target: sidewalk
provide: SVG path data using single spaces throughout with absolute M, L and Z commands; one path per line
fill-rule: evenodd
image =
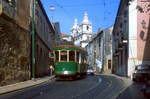
M 144 95 L 143 94 L 137 86 L 135 83 L 134 85 L 134 83 L 130 78 L 124 77 L 123 77 L 116 75 L 113 74 L 113 76 L 114 76 L 120 79 L 124 82 L 124 89 L 121 90 L 119 96 L 118 95 L 117 99 L 145 99 Z
M 34 80 L 30 80 L 18 83 L 14 84 L 1 87 L 0 88 L 0 95 L 3 94 L 8 93 L 19 90 L 34 86 L 35 86 L 48 81 L 53 80 L 55 76 L 49 76 L 51 77 L 37 78 Z

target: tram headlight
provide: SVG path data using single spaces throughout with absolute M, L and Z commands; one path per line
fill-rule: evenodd
M 68 74 L 68 71 L 64 71 L 64 74 Z

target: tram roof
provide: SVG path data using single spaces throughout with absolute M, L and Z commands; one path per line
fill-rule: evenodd
M 87 52 L 86 49 L 78 46 L 75 46 L 73 42 L 63 41 L 61 42 L 57 42 L 55 47 L 54 50 L 67 50 L 76 51 L 74 50 L 80 51 Z
M 79 46 L 72 45 L 68 45 L 62 44 L 64 45 L 58 45 L 53 49 L 56 50 L 67 50 L 76 51 L 74 50 L 81 51 L 85 51 L 86 53 L 86 49 L 84 48 L 79 47 Z
M 71 45 L 60 45 L 58 46 L 57 46 L 53 49 L 56 50 L 73 50 L 86 51 L 85 49 L 77 46 Z

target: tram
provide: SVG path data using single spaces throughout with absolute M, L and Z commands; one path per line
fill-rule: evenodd
M 72 44 L 63 44 L 56 46 L 54 49 L 54 73 L 56 77 L 61 77 L 59 78 L 66 77 L 75 77 L 82 76 L 86 74 L 87 67 L 87 63 L 86 60 L 87 54 L 86 50 L 80 47 L 75 46 Z

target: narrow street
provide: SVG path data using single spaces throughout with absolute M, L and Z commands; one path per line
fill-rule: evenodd
M 150 99 L 150 74 L 150 0 L 91 0 L 67 0 L 0 0 L 0 99 Z M 92 74 L 81 78 L 77 78 L 85 74 Z M 56 77 L 62 78 L 66 78 L 66 80 L 57 80 Z M 77 79 L 70 80 L 75 77 Z
M 42 84 L 41 85 L 30 88 L 23 90 L 11 93 L 0 96 L 0 99 L 116 99 L 118 96 L 118 99 L 125 99 L 124 95 L 125 96 L 127 95 L 124 89 L 130 84 L 126 84 L 132 82 L 126 82 L 119 78 L 120 77 L 109 75 L 96 75 L 94 76 L 88 76 L 82 79 L 73 81 L 55 81 Z M 130 99 L 143 99 L 142 95 L 139 95 L 139 97 L 136 93 L 136 97 L 138 97 L 139 98 L 132 97 L 134 98 L 127 98 Z M 130 91 L 127 92 L 129 97 L 131 95 Z M 132 92 L 133 90 L 136 92 L 133 87 Z

